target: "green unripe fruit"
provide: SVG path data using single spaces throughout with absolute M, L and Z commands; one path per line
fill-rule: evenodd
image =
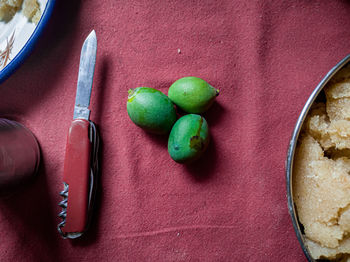
M 168 92 L 168 96 L 171 100 L 174 103 L 180 108 L 185 111 L 189 113 L 202 113 L 209 109 L 218 94 L 220 92 L 205 81 L 199 78 L 195 77 L 184 77 L 174 82 L 170 87 Z
M 152 133 L 159 134 L 164 134 L 169 133 L 171 129 L 176 120 L 176 112 L 173 104 L 169 98 L 164 94 L 156 89 L 145 87 L 138 87 L 138 88 L 128 90 L 129 94 L 127 104 L 127 111 L 130 118 L 135 124 L 143 129 Z
M 190 114 L 182 117 L 175 123 L 170 133 L 168 141 L 168 151 L 172 159 L 177 162 L 182 163 L 189 163 L 194 161 L 198 159 L 203 153 L 206 149 L 209 143 L 209 135 L 208 126 L 206 120 L 202 116 L 194 114 Z

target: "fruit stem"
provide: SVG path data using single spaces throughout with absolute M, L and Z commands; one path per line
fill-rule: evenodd
M 216 96 L 218 96 L 220 92 L 217 88 L 216 91 Z
M 135 90 L 135 89 L 132 88 L 128 90 L 128 96 L 130 97 L 134 94 Z

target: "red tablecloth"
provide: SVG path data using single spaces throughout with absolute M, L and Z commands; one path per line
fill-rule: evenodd
M 19 194 L 0 201 L 0 261 L 306 261 L 295 235 L 287 209 L 284 167 L 289 140 L 297 118 L 309 95 L 326 73 L 350 51 L 350 4 L 346 1 L 114 1 L 58 1 L 50 23 L 31 56 L 0 88 L 0 115 L 19 120 L 31 129 L 39 141 L 42 152 L 42 161 L 39 174 L 34 183 Z M 72 119 L 80 52 L 83 41 L 93 28 L 97 31 L 98 53 L 92 97 L 92 120 L 98 124 L 102 139 L 101 170 L 97 207 L 90 231 L 81 239 L 74 241 L 61 239 L 56 229 L 60 208 L 56 205 L 61 199 L 63 163 L 67 131 Z M 147 134 L 131 122 L 126 113 L 127 89 L 139 86 L 154 87 L 166 93 L 171 83 L 181 77 L 191 75 L 201 77 L 220 90 L 220 95 L 211 110 L 204 115 L 208 122 L 212 138 L 208 151 L 200 161 L 188 167 L 174 163 L 167 154 L 167 137 Z

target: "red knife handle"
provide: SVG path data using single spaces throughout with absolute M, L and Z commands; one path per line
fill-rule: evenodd
M 89 121 L 82 119 L 78 119 L 73 121 L 70 127 L 66 147 L 64 166 L 64 174 L 63 178 L 65 183 L 68 184 L 68 195 L 66 221 L 65 226 L 61 229 L 65 233 L 72 233 L 83 232 L 86 228 L 88 217 L 88 200 L 89 188 L 90 166 L 91 144 L 89 137 L 89 129 L 90 125 Z

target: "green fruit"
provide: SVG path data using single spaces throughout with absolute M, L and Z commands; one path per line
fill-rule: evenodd
M 170 87 L 168 92 L 168 96 L 171 100 L 174 103 L 183 110 L 189 113 L 202 113 L 209 109 L 215 99 L 215 97 L 219 95 L 219 91 L 213 87 L 205 81 L 199 78 L 195 77 L 184 77 L 174 82 Z
M 146 87 L 139 87 L 135 89 L 130 89 L 127 104 L 127 111 L 130 118 L 136 125 L 150 132 L 158 134 L 164 134 L 169 133 L 171 129 L 176 120 L 176 112 L 173 104 L 167 96 L 161 92 L 155 89 Z
M 206 120 L 202 116 L 194 114 L 190 114 L 182 117 L 175 123 L 170 133 L 168 143 L 168 151 L 172 159 L 177 162 L 182 163 L 189 163 L 199 158 L 207 148 L 209 141 L 209 135 L 208 126 Z

